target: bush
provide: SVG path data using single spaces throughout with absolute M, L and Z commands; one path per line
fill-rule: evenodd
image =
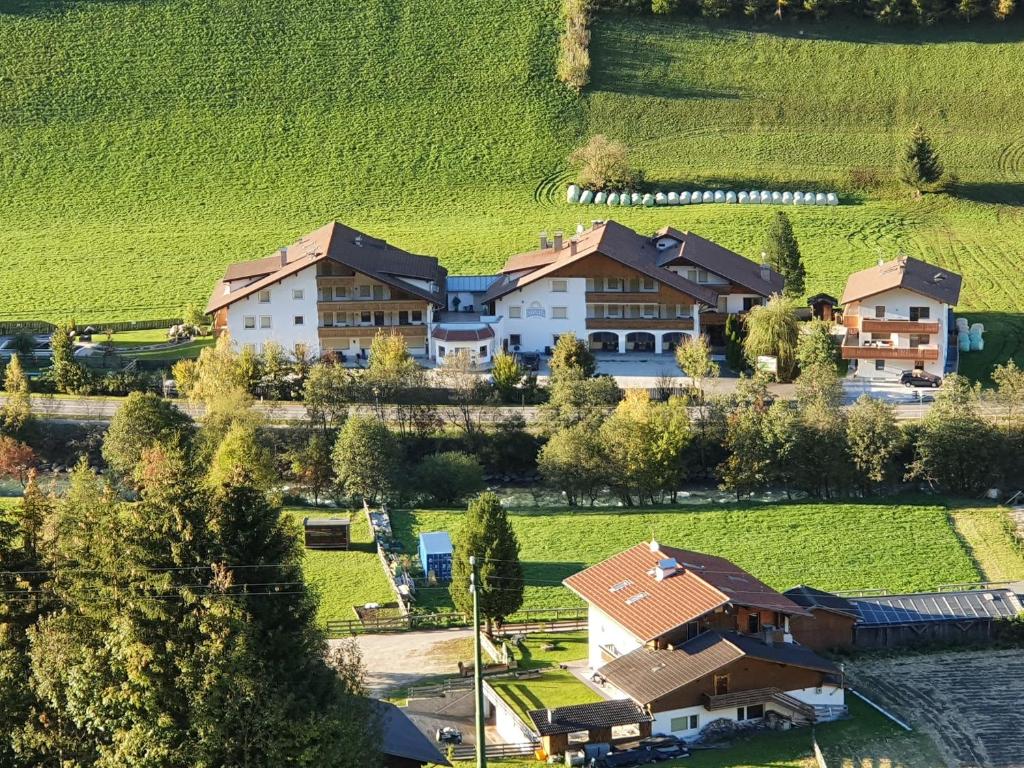
M 467 497 L 483 490 L 485 486 L 482 467 L 472 455 L 465 453 L 452 451 L 427 456 L 421 461 L 414 474 L 415 487 L 411 490 L 425 495 L 436 504 L 443 506 L 459 503 Z
M 559 51 L 556 67 L 556 75 L 558 79 L 578 93 L 589 83 L 589 73 L 591 61 L 589 52 L 590 34 L 588 27 L 589 23 L 589 0 L 563 0 L 562 17 L 564 26 L 559 43 Z
M 586 188 L 601 189 L 628 187 L 635 186 L 643 181 L 643 174 L 630 164 L 628 148 L 622 143 L 601 134 L 594 136 L 583 146 L 574 151 L 570 157 L 570 164 L 575 168 L 577 182 Z

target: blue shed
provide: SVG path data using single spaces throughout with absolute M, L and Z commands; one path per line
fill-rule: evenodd
M 445 531 L 420 533 L 419 542 L 419 552 L 420 562 L 425 573 L 433 572 L 438 582 L 446 582 L 451 581 L 453 548 L 449 534 Z

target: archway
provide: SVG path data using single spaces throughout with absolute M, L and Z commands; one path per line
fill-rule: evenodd
M 672 353 L 681 344 L 688 340 L 689 334 L 678 332 L 667 332 L 662 335 L 662 348 L 664 353 Z
M 619 339 L 618 334 L 612 332 L 602 331 L 589 334 L 589 340 L 590 350 L 594 352 L 619 352 Z
M 655 338 L 654 334 L 647 332 L 633 332 L 626 335 L 626 352 L 655 352 Z

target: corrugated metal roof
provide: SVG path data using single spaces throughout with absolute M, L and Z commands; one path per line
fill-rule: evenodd
M 449 275 L 447 278 L 447 290 L 450 292 L 485 292 L 501 275 Z
M 968 620 L 982 618 L 1010 618 L 1019 614 L 1024 608 L 1012 589 L 989 589 L 954 592 L 941 592 L 850 598 L 849 602 L 855 606 L 861 615 L 860 626 L 873 626 Z
M 783 592 L 784 595 L 799 605 L 809 609 L 819 608 L 856 617 L 858 613 L 857 608 L 846 598 L 805 585 L 800 585 Z
M 652 722 L 654 718 L 630 699 L 621 699 L 547 709 L 531 710 L 528 714 L 538 734 L 542 736 L 569 733 L 597 728 Z

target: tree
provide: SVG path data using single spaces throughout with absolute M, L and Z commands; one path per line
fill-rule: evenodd
M 558 337 L 549 362 L 552 380 L 567 379 L 583 379 L 593 377 L 596 372 L 596 360 L 584 341 L 578 339 L 574 333 L 564 333 Z
M 942 163 L 929 137 L 920 124 L 914 126 L 904 149 L 899 168 L 900 177 L 919 197 L 923 192 L 935 189 L 943 176 L 944 171 Z
M 4 389 L 6 393 L 6 399 L 0 414 L 3 430 L 6 434 L 15 436 L 23 434 L 31 419 L 31 405 L 30 384 L 17 354 L 13 354 L 4 371 Z
M 826 396 L 819 396 L 804 402 L 800 407 L 794 434 L 795 448 L 787 455 L 776 457 L 776 467 L 785 467 L 792 480 L 794 487 L 818 498 L 829 499 L 846 486 L 849 475 L 849 460 L 846 441 L 847 429 L 845 413 L 840 407 L 838 398 L 832 399 Z M 778 400 L 770 410 L 783 409 L 787 415 L 793 414 L 789 407 Z M 772 418 L 778 418 L 772 413 Z
M 332 442 L 324 431 L 313 430 L 303 448 L 293 453 L 291 460 L 291 472 L 298 485 L 313 497 L 313 505 L 318 505 L 334 481 L 332 458 Z
M 1024 415 L 1024 369 L 1019 368 L 1013 360 L 1004 365 L 998 365 L 993 369 L 992 378 L 996 386 L 991 399 L 1001 408 L 1003 415 L 1004 449 L 1002 453 L 1004 474 L 1008 479 L 1024 476 Z
M 352 394 L 353 384 L 352 377 L 348 370 L 339 365 L 320 362 L 313 365 L 305 382 L 303 393 L 303 399 L 309 418 L 315 429 L 325 433 L 330 429 L 339 427 L 347 417 L 349 404 Z
M 471 454 L 453 451 L 429 455 L 423 458 L 414 472 L 414 488 L 426 493 L 434 504 L 441 506 L 449 506 L 462 501 L 467 497 L 483 490 L 485 486 L 483 470 L 476 458 Z
M 795 368 L 797 343 L 799 335 L 799 326 L 793 300 L 774 293 L 765 305 L 753 306 L 746 319 L 747 334 L 744 344 L 744 351 L 749 362 L 754 365 L 758 356 L 775 356 L 778 362 L 777 374 L 780 381 L 791 381 Z
M 178 444 L 190 438 L 192 423 L 190 418 L 171 404 L 152 393 L 132 392 L 124 401 L 115 413 L 103 441 L 102 454 L 105 462 L 121 479 L 131 481 L 145 450 L 155 443 L 166 445 Z
M 74 343 L 75 325 L 73 320 L 56 326 L 51 337 L 52 365 L 52 373 L 55 386 L 58 392 L 67 393 L 86 393 L 89 387 L 89 378 L 88 373 L 74 357 Z
M 399 451 L 396 439 L 388 427 L 379 420 L 363 416 L 354 416 L 348 419 L 340 431 L 333 452 L 334 470 L 340 486 L 348 495 L 362 497 L 365 503 L 374 503 L 378 498 L 387 496 L 394 488 L 398 471 Z
M 729 314 L 726 319 L 724 330 L 726 345 L 726 363 L 731 370 L 740 374 L 747 367 L 743 349 L 743 342 L 745 335 L 743 324 L 741 318 L 734 314 Z
M 213 346 L 204 348 L 200 353 L 192 376 L 187 395 L 190 400 L 204 405 L 207 415 L 221 411 L 233 412 L 237 407 L 246 406 L 251 400 L 248 389 L 248 377 L 240 364 L 240 360 L 229 334 L 221 332 Z
M 660 15 L 670 14 L 676 10 L 678 6 L 678 0 L 652 0 L 651 5 L 651 9 L 654 14 L 662 14 Z
M 1016 0 L 995 0 L 993 4 L 993 17 L 999 21 L 1004 21 L 1015 12 Z
M 838 344 L 832 334 L 832 325 L 824 320 L 815 319 L 805 325 L 798 339 L 796 357 L 801 369 L 817 364 L 827 365 L 836 368 L 839 358 Z
M 197 304 L 189 303 L 183 307 L 181 311 L 182 317 L 182 323 L 186 325 L 192 326 L 198 329 L 207 323 L 207 316 Z
M 803 370 L 796 382 L 796 398 L 802 407 L 820 403 L 830 408 L 838 408 L 842 400 L 842 388 L 836 368 L 833 364 L 825 363 L 814 363 Z
M 698 404 L 702 404 L 705 400 L 704 385 L 706 379 L 717 379 L 720 372 L 719 364 L 713 361 L 710 346 L 706 337 L 701 335 L 690 339 L 676 347 L 675 354 L 676 363 L 683 374 L 691 378 L 698 397 Z
M 490 635 L 494 621 L 500 625 L 506 617 L 519 610 L 522 604 L 524 587 L 522 567 L 519 558 L 519 543 L 497 495 L 486 491 L 470 502 L 462 528 L 455 538 L 450 592 L 455 608 L 468 615 L 472 615 L 472 596 L 469 590 L 472 568 L 469 562 L 470 556 L 475 556 L 478 564 L 480 613 L 486 622 L 487 631 Z
M 567 377 L 555 379 L 550 386 L 548 402 L 541 406 L 541 428 L 548 434 L 579 423 L 586 423 L 594 427 L 621 399 L 622 393 L 613 377 L 607 376 L 599 376 L 594 378 L 584 379 Z
M 589 83 L 590 58 L 589 51 L 590 35 L 589 26 L 590 0 L 566 0 L 561 4 L 563 29 L 559 41 L 559 53 L 556 64 L 556 78 L 578 93 Z
M 585 501 L 592 506 L 602 487 L 607 486 L 610 480 L 610 471 L 604 449 L 603 441 L 598 431 L 585 424 L 577 424 L 555 432 L 540 450 L 537 461 L 539 471 L 547 484 L 564 494 L 569 505 L 575 506 Z
M 491 375 L 494 386 L 503 402 L 514 402 L 516 390 L 520 385 L 526 373 L 519 363 L 515 355 L 502 351 L 495 355 L 492 361 Z
M 254 424 L 234 423 L 219 445 L 208 470 L 208 482 L 215 487 L 230 485 L 243 485 L 256 488 L 266 494 L 270 493 L 278 483 L 279 479 L 273 456 L 263 440 L 259 436 Z
M 448 354 L 442 360 L 441 364 L 434 371 L 435 379 L 449 391 L 454 406 L 453 421 L 457 421 L 468 435 L 474 435 L 479 428 L 476 404 L 480 398 L 483 383 L 468 350 L 462 349 Z
M 725 443 L 727 457 L 719 467 L 720 488 L 735 493 L 737 500 L 765 486 L 770 479 L 776 454 L 772 441 L 767 437 L 766 420 L 767 407 L 757 402 L 738 407 L 728 416 Z
M 171 376 L 174 381 L 178 394 L 186 398 L 191 398 L 193 390 L 198 379 L 198 365 L 196 360 L 192 359 L 181 359 L 172 364 L 171 369 Z
M 891 475 L 893 460 L 902 445 L 902 434 L 896 421 L 894 407 L 885 401 L 862 394 L 849 411 L 846 428 L 846 438 L 847 450 L 856 476 L 860 481 L 861 489 L 865 492 L 887 481 Z
M 360 382 L 372 399 L 378 419 L 384 421 L 387 415 L 387 404 L 391 404 L 399 432 L 404 434 L 414 431 L 417 426 L 418 407 L 407 403 L 407 392 L 424 386 L 424 372 L 410 354 L 404 337 L 393 330 L 387 331 L 380 329 L 371 344 L 369 365 Z
M 806 273 L 796 238 L 788 215 L 782 211 L 776 211 L 771 217 L 767 230 L 762 259 L 784 278 L 784 296 L 798 300 L 804 294 Z
M 7 436 L 1 436 L 0 441 L 0 477 L 16 479 L 23 488 L 27 485 L 30 475 L 38 465 L 38 458 L 34 450 L 28 445 Z
M 598 134 L 591 137 L 586 144 L 574 151 L 568 160 L 575 171 L 578 183 L 584 187 L 595 189 L 626 188 L 635 186 L 643 181 L 643 174 L 631 164 L 628 149 L 623 143 L 613 140 L 602 134 Z

